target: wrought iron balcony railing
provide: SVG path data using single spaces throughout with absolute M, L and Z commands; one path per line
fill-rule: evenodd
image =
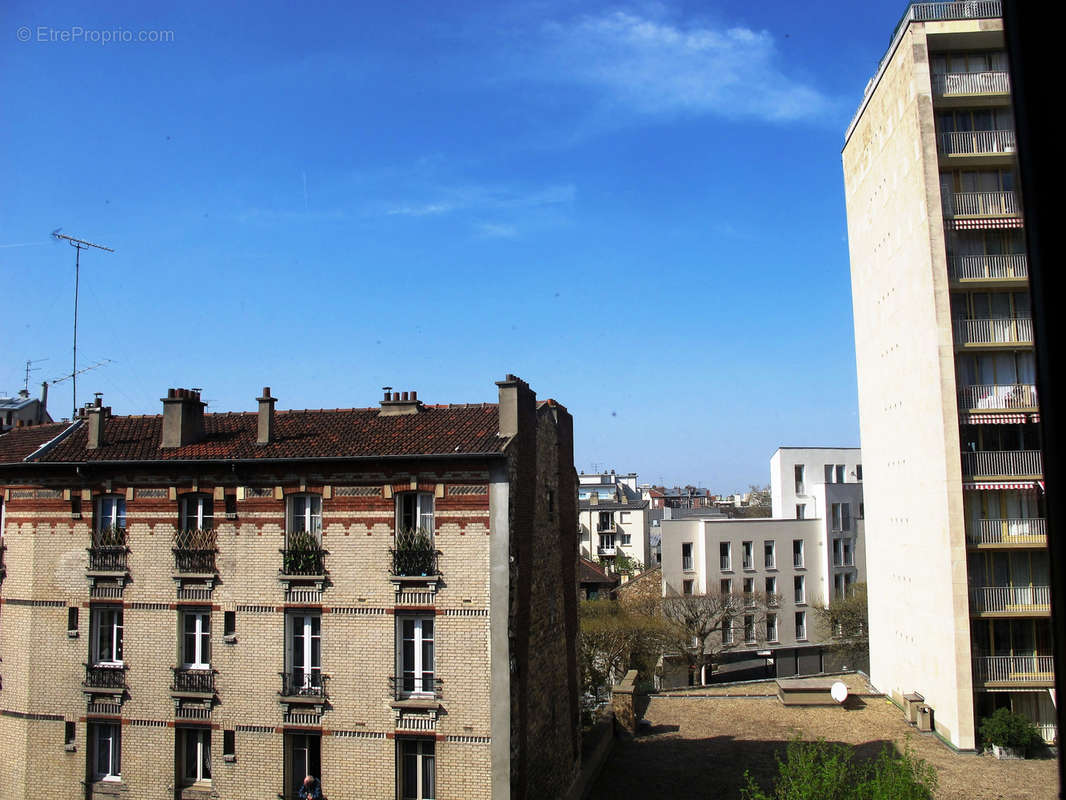
M 433 550 L 400 548 L 390 550 L 391 562 L 391 574 L 395 576 L 435 576 L 439 574 L 438 567 L 438 559 L 439 551 Z
M 441 699 L 443 695 L 443 680 L 438 677 L 417 677 L 411 674 L 400 676 L 389 676 L 389 686 L 390 692 L 395 699 Z
M 173 668 L 173 681 L 172 690 L 178 692 L 214 693 L 215 671 L 211 669 L 189 669 L 177 667 Z
M 105 545 L 103 546 L 93 546 L 88 549 L 89 557 L 89 570 L 103 572 L 124 572 L 128 570 L 127 563 L 128 548 L 123 545 Z
M 283 575 L 296 576 L 319 576 L 325 574 L 324 559 L 326 551 L 320 547 L 311 548 L 301 547 L 292 547 L 281 550 L 283 561 L 280 571 Z
M 93 665 L 85 664 L 86 671 L 85 675 L 84 686 L 91 688 L 104 689 L 123 689 L 127 687 L 126 678 L 127 665 L 123 664 L 99 664 Z
M 287 697 L 323 698 L 326 696 L 325 687 L 326 676 L 322 673 L 320 668 L 312 668 L 309 672 L 301 669 L 291 670 L 280 674 L 282 680 L 281 695 Z
M 174 548 L 175 570 L 179 573 L 194 573 L 206 574 L 216 572 L 216 549 L 188 549 Z

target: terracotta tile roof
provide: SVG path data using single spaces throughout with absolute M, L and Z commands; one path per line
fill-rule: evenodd
M 580 556 L 579 565 L 579 582 L 583 584 L 594 584 L 613 585 L 617 584 L 619 580 L 617 576 L 609 576 L 604 568 L 588 559 Z
M 248 460 L 501 453 L 507 440 L 499 437 L 498 407 L 493 404 L 444 406 L 423 406 L 421 413 L 381 417 L 378 409 L 280 410 L 275 413 L 274 442 L 261 446 L 256 444 L 258 423 L 256 412 L 204 414 L 205 437 L 200 441 L 180 448 L 160 449 L 163 416 L 114 416 L 106 420 L 103 445 L 95 450 L 87 450 L 87 424 L 81 427 L 36 460 L 45 463 L 95 461 L 157 461 L 235 459 Z M 26 446 L 20 443 L 0 450 L 0 463 L 25 458 Z
M 70 423 L 50 423 L 13 429 L 4 434 L 0 435 L 0 463 L 21 461 L 70 427 Z

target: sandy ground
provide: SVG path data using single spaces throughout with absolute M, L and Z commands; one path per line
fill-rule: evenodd
M 904 746 L 936 768 L 939 780 L 938 799 L 947 800 L 1052 800 L 1057 797 L 1056 761 L 1052 758 L 1002 762 L 989 755 L 957 754 L 931 735 L 919 733 L 905 722 L 901 710 L 882 697 L 860 696 L 870 690 L 860 677 L 848 676 L 849 689 L 854 693 L 843 707 L 785 707 L 776 699 L 776 685 L 769 683 L 711 687 L 650 697 L 644 716 L 652 728 L 631 741 L 619 740 L 591 792 L 590 800 L 623 800 L 627 798 L 669 798 L 673 800 L 739 798 L 746 769 L 766 787 L 776 772 L 776 756 L 783 754 L 788 741 L 798 736 L 808 740 L 820 738 L 855 745 L 857 758 L 874 757 L 887 742 L 902 750 Z

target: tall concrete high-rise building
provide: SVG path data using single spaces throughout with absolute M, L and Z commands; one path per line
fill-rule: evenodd
M 902 705 L 910 699 L 930 706 L 936 732 L 958 749 L 974 748 L 979 720 L 1003 705 L 1030 716 L 1048 741 L 1055 739 L 1047 542 L 1023 212 L 1016 186 L 1015 141 L 1000 2 L 913 3 L 907 10 L 848 130 L 843 153 L 852 277 L 865 494 L 872 681 Z

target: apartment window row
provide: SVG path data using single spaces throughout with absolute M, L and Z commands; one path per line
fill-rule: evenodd
M 432 535 L 434 528 L 434 495 L 428 492 L 403 492 L 395 495 L 395 517 L 397 531 L 422 531 Z M 318 494 L 302 493 L 286 495 L 286 529 L 289 534 L 307 533 L 319 537 L 322 527 L 322 496 Z M 214 527 L 215 505 L 213 495 L 201 493 L 188 493 L 180 496 L 178 504 L 179 530 L 210 530 Z M 97 496 L 95 501 L 94 532 L 124 531 L 127 525 L 125 495 L 107 494 Z
M 832 541 L 833 567 L 854 566 L 855 540 L 851 537 L 834 537 Z
M 435 618 L 431 615 L 398 616 L 396 622 L 395 686 L 397 697 L 432 697 L 436 693 L 434 636 Z M 287 613 L 285 619 L 285 671 L 282 693 L 286 695 L 323 693 L 321 614 L 296 611 Z M 125 630 L 123 608 L 94 606 L 90 608 L 89 669 L 101 670 L 120 669 L 126 665 L 123 644 Z M 181 670 L 206 671 L 212 668 L 212 640 L 211 611 L 203 610 L 181 610 L 179 617 L 179 662 Z M 71 609 L 74 613 L 68 616 L 68 624 L 77 625 L 77 609 Z M 233 624 L 230 615 L 234 612 L 225 612 L 227 632 Z M 110 673 L 99 673 L 101 679 Z
M 430 738 L 398 738 L 397 743 L 397 780 L 399 795 L 404 800 L 431 800 L 436 796 L 435 741 Z M 175 727 L 175 760 L 179 786 L 208 790 L 212 781 L 212 730 L 208 727 Z M 286 798 L 296 798 L 307 775 L 321 777 L 321 733 L 284 733 L 284 781 Z M 122 780 L 122 726 L 115 723 L 89 722 L 87 726 L 89 768 L 94 781 L 118 782 Z M 227 729 L 222 732 L 224 761 L 234 761 L 236 756 L 235 730 Z M 65 738 L 68 746 L 74 744 L 74 722 L 65 725 Z
M 831 530 L 836 531 L 842 531 L 846 532 L 851 530 L 851 504 L 846 502 L 831 503 Z

